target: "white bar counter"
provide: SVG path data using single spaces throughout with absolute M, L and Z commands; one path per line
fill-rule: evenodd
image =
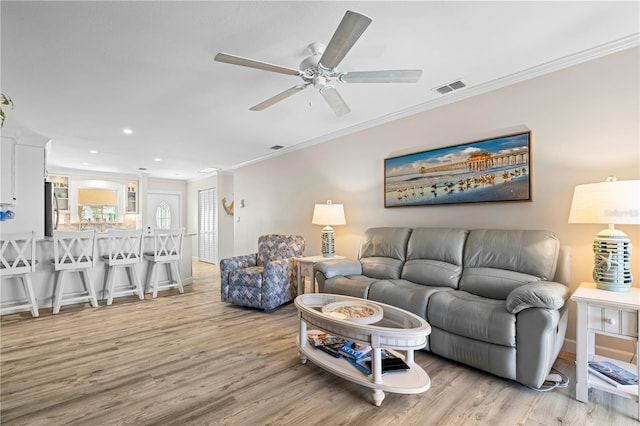
M 36 252 L 37 263 L 35 272 L 31 274 L 34 289 L 39 309 L 53 307 L 53 299 L 55 272 L 52 261 L 54 257 L 53 248 L 53 237 L 37 237 Z M 95 264 L 89 271 L 91 282 L 96 292 L 100 305 L 107 305 L 102 300 L 104 296 L 105 266 L 102 256 L 108 254 L 107 247 L 107 232 L 97 232 L 96 237 L 97 242 L 95 258 Z M 192 250 L 191 238 L 197 234 L 185 234 L 184 236 L 182 257 L 180 261 L 179 270 L 183 285 L 187 285 L 193 283 L 192 270 Z M 0 288 L 0 302 L 4 303 L 24 299 L 23 288 L 19 281 L 14 278 L 3 278 Z M 81 292 L 82 287 L 80 274 L 67 274 L 68 284 L 65 284 L 65 293 Z M 145 286 L 149 261 L 143 259 L 136 267 L 141 284 Z M 153 235 L 144 235 L 143 252 L 153 251 Z M 116 285 L 127 281 L 126 273 L 119 270 L 116 276 Z M 158 271 L 162 280 L 166 276 L 166 269 L 161 267 Z M 115 298 L 113 304 L 118 304 Z M 61 312 L 65 311 L 63 306 Z M 161 293 L 157 296 L 161 298 Z

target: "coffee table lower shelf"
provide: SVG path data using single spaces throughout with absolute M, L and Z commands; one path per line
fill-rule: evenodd
M 380 406 L 385 397 L 384 392 L 398 393 L 403 394 L 417 394 L 425 392 L 429 389 L 431 384 L 429 376 L 420 366 L 415 363 L 409 363 L 410 370 L 387 373 L 382 376 L 382 383 L 375 383 L 372 376 L 366 377 L 344 358 L 336 358 L 308 344 L 302 346 L 298 343 L 299 357 L 302 364 L 306 364 L 307 360 L 335 375 L 352 382 L 372 389 L 371 397 L 373 402 L 376 406 Z M 298 342 L 300 342 L 300 336 L 298 336 Z M 400 355 L 397 351 L 393 353 Z

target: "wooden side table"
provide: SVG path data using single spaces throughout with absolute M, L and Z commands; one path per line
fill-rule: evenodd
M 609 360 L 626 369 L 640 376 L 640 363 L 637 358 L 640 351 L 640 343 L 638 331 L 638 325 L 640 321 L 640 289 L 634 287 L 625 293 L 600 290 L 592 283 L 582 283 L 571 297 L 577 304 L 576 373 L 576 400 L 587 403 L 589 389 L 594 388 L 635 400 L 638 404 L 637 417 L 640 421 L 640 402 L 638 396 L 638 387 L 629 389 L 618 388 L 588 372 L 588 361 L 597 360 Z M 635 342 L 636 365 L 595 355 L 595 334 L 600 334 Z
M 311 292 L 315 294 L 316 282 L 314 272 L 314 264 L 321 262 L 334 259 L 344 259 L 345 256 L 334 255 L 330 257 L 325 257 L 321 255 L 315 256 L 299 257 L 295 259 L 297 262 L 297 285 L 298 295 L 304 294 L 305 277 L 309 277 L 311 282 Z

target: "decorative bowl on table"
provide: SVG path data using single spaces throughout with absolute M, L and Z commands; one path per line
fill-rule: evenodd
M 363 324 L 371 324 L 382 320 L 383 316 L 383 310 L 380 306 L 366 302 L 342 301 L 327 304 L 322 307 L 322 311 L 324 314 L 334 318 L 351 321 Z

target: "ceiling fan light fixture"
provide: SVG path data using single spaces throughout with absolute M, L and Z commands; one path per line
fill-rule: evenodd
M 327 86 L 327 79 L 323 76 L 321 75 L 317 75 L 313 77 L 313 86 L 318 89 L 322 92 L 326 87 L 330 87 L 332 86 Z

